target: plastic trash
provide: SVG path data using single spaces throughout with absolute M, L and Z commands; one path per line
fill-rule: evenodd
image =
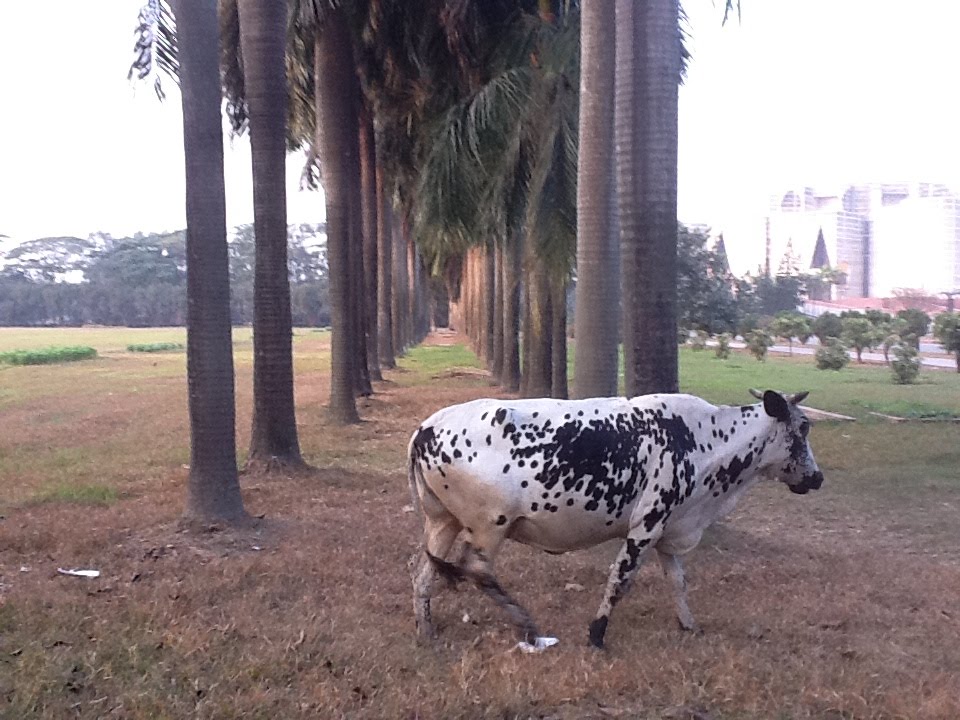
M 79 577 L 96 578 L 100 576 L 100 571 L 91 569 L 68 569 L 58 568 L 57 572 L 64 575 L 74 576 Z
M 549 648 L 559 643 L 559 639 L 552 637 L 537 637 L 533 645 L 524 641 L 519 642 L 517 646 L 522 652 L 529 654 L 536 653 L 540 653 Z

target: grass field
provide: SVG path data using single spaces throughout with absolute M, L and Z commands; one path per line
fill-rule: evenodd
M 960 718 L 960 425 L 952 422 L 885 424 L 867 411 L 960 414 L 960 375 L 927 371 L 917 386 L 894 386 L 885 367 L 851 367 L 839 373 L 816 371 L 810 359 L 771 358 L 765 365 L 737 353 L 727 362 L 684 349 L 681 368 L 683 389 L 719 402 L 748 403 L 747 386 L 812 390 L 808 405 L 857 416 L 857 423 L 816 423 L 811 442 L 827 478 L 822 491 L 800 498 L 773 486 L 759 486 L 730 518 L 714 527 L 687 563 L 691 605 L 706 634 L 692 637 L 676 631 L 669 596 L 655 563 L 643 569 L 630 596 L 616 609 L 603 653 L 586 648 L 586 626 L 599 603 L 613 545 L 555 558 L 514 544 L 501 555 L 500 578 L 562 644 L 537 657 L 511 651 L 516 639 L 499 612 L 474 589 L 440 593 L 433 604 L 441 640 L 431 649 L 414 645 L 407 561 L 417 541 L 417 522 L 408 505 L 403 450 L 418 421 L 443 405 L 497 392 L 466 349 L 452 342 L 414 349 L 360 407 L 364 423 L 340 430 L 327 423 L 329 334 L 299 329 L 295 339 L 298 418 L 304 455 L 316 470 L 297 477 L 248 476 L 241 479 L 246 507 L 264 518 L 252 529 L 188 534 L 177 526 L 188 460 L 184 353 L 127 353 L 128 343 L 186 342 L 182 329 L 0 330 L 0 351 L 57 345 L 91 345 L 101 357 L 64 365 L 0 368 L 0 717 L 7 718 L 672 718 L 677 719 Z M 239 448 L 247 444 L 250 419 L 251 351 L 249 329 L 235 332 Z M 57 567 L 97 568 L 103 575 L 95 580 L 58 575 Z

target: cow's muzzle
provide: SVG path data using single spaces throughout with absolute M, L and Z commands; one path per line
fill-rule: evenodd
M 819 471 L 809 475 L 805 475 L 799 483 L 787 486 L 794 493 L 803 495 L 807 493 L 811 490 L 816 490 L 820 488 L 823 482 L 823 472 Z

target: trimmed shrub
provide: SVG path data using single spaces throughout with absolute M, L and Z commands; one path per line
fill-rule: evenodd
M 749 333 L 746 339 L 749 352 L 760 362 L 765 361 L 769 348 L 773 346 L 774 340 L 772 336 L 764 330 L 756 329 Z
M 839 339 L 833 338 L 829 338 L 826 343 L 818 349 L 815 356 L 818 369 L 825 370 L 834 370 L 839 371 L 849 363 L 850 358 L 848 354 L 847 348 Z
M 183 350 L 183 345 L 179 343 L 167 342 L 158 342 L 156 343 L 134 344 L 128 345 L 126 349 L 130 352 L 151 353 Z
M 891 362 L 891 368 L 893 376 L 893 380 L 895 384 L 909 384 L 913 383 L 920 373 L 921 363 L 917 349 L 911 343 L 901 343 L 893 347 L 892 351 L 894 358 Z
M 61 347 L 51 347 L 32 350 L 17 350 L 0 353 L 0 363 L 5 363 L 13 365 L 42 365 L 83 360 L 97 357 L 97 352 L 94 348 L 86 346 L 63 346 Z
M 717 344 L 715 348 L 715 355 L 717 359 L 725 360 L 728 359 L 731 353 L 730 347 L 731 335 L 728 333 L 723 333 L 717 337 Z

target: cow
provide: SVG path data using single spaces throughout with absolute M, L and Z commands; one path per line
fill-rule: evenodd
M 525 400 L 481 399 L 441 409 L 421 424 L 408 445 L 408 475 L 413 503 L 424 521 L 422 547 L 413 558 L 414 611 L 419 638 L 434 638 L 429 599 L 438 575 L 452 582 L 469 579 L 504 608 L 525 642 L 534 643 L 540 634 L 529 613 L 504 590 L 493 573 L 493 563 L 505 538 L 557 554 L 590 547 L 615 538 L 625 541 L 611 567 L 604 597 L 587 633 L 591 644 L 602 649 L 611 611 L 624 596 L 644 558 L 655 548 L 673 595 L 678 623 L 684 630 L 699 631 L 687 602 L 682 557 L 698 545 L 705 529 L 732 510 L 742 495 L 761 478 L 779 478 L 794 493 L 803 494 L 820 487 L 824 479 L 807 440 L 810 424 L 798 405 L 809 393 L 786 396 L 775 391 L 750 391 L 761 403 L 741 406 L 715 406 L 693 395 L 669 394 L 578 400 L 531 399 Z M 445 560 L 460 533 L 465 540 L 459 562 Z

